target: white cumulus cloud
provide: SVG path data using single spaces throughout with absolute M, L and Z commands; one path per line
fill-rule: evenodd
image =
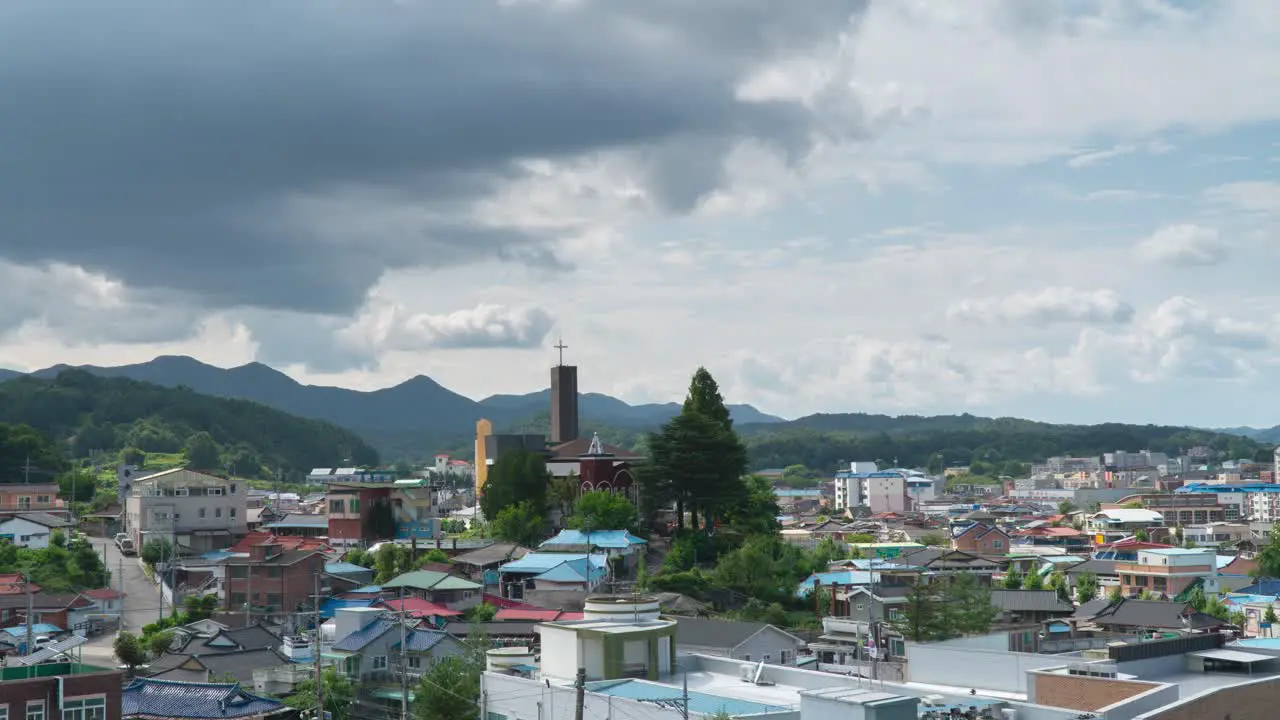
M 999 297 L 971 298 L 957 301 L 947 308 L 947 319 L 971 321 L 988 324 L 1015 323 L 1042 325 L 1060 323 L 1121 324 L 1130 322 L 1135 310 L 1113 290 L 1105 289 L 1086 290 L 1069 287 L 1050 287 L 1034 293 L 1020 293 Z
M 1134 251 L 1139 259 L 1147 263 L 1182 266 L 1209 266 L 1224 262 L 1230 254 L 1230 247 L 1217 230 L 1193 224 L 1184 223 L 1165 227 L 1138 242 Z
M 556 322 L 548 311 L 536 306 L 511 306 L 483 303 L 471 308 L 440 314 L 410 312 L 402 304 L 390 303 L 369 308 L 339 334 L 348 343 L 365 346 L 378 351 L 417 351 L 431 349 L 532 348 L 540 346 Z

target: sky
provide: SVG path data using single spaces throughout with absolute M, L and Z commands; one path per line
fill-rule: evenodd
M 27 371 L 58 363 L 116 365 L 181 353 L 224 367 L 260 360 L 304 382 L 374 390 L 422 373 L 471 398 L 545 388 L 559 337 L 584 389 L 636 402 L 679 400 L 698 365 L 714 373 L 727 399 L 790 418 L 816 412 L 1013 415 L 1051 421 L 1273 426 L 1280 423 L 1280 91 L 1280 13 L 1272 0 L 809 0 L 799 4 L 760 0 L 261 0 L 251 3 L 175 3 L 164 0 L 9 0 L 0 14 L 0 367 Z

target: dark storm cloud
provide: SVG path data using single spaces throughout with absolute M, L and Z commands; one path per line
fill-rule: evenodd
M 596 149 L 655 146 L 654 194 L 678 212 L 715 187 L 728 138 L 750 136 L 770 140 L 793 152 L 804 146 L 807 120 L 797 106 L 737 103 L 731 86 L 749 62 L 835 34 L 862 2 L 822 0 L 800 11 L 766 0 L 600 3 L 557 9 L 535 2 L 502 7 L 484 0 L 434 0 L 420 3 L 343 0 L 257 0 L 249 2 L 10 0 L 0 10 L 0 256 L 25 265 L 64 261 L 106 273 L 136 287 L 193 294 L 202 305 L 347 314 L 384 269 L 428 262 L 439 267 L 491 257 L 555 264 L 551 238 L 528 232 L 475 226 L 464 216 L 468 203 L 518 174 L 514 161 L 526 157 L 569 156 Z M 349 205 L 372 192 L 388 207 L 420 207 L 422 214 L 382 224 L 378 204 Z

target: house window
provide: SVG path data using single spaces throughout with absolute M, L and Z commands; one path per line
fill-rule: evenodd
M 67 700 L 63 702 L 62 720 L 106 720 L 106 708 L 105 697 L 90 698 Z
M 421 656 L 412 655 L 407 658 L 408 667 L 411 669 L 421 669 Z
M 220 496 L 224 495 L 222 487 L 211 487 L 207 489 L 207 495 L 212 496 Z
M 743 658 L 744 661 L 748 661 L 748 662 L 752 660 L 752 656 L 749 654 L 745 654 Z
M 215 518 L 221 518 L 222 516 L 222 509 L 222 507 L 215 508 Z
M 8 715 L 9 717 L 9 707 L 7 703 L 3 704 L 0 704 L 0 720 L 9 720 Z
M 243 607 L 247 601 L 245 592 L 235 592 L 230 594 L 230 606 L 233 608 Z
M 784 665 L 791 665 L 794 660 L 794 651 L 784 650 L 781 653 L 781 663 Z
M 360 510 L 360 502 L 359 498 L 352 498 L 349 504 L 351 514 L 352 513 L 358 513 Z
M 344 503 L 342 499 L 329 500 L 329 510 L 330 514 L 340 514 L 344 513 Z
M 231 579 L 246 579 L 248 576 L 248 570 L 247 566 L 239 565 L 228 566 L 228 574 Z
M 891 622 L 900 622 L 904 620 L 903 614 L 901 610 L 895 609 L 891 609 L 889 612 L 889 618 Z
M 42 700 L 28 701 L 26 705 L 26 720 L 44 720 L 45 716 L 45 702 Z
M 387 669 L 387 656 L 383 655 L 373 657 L 372 667 L 375 671 Z
M 36 499 L 37 505 L 47 505 L 51 503 L 51 497 L 48 495 L 39 495 Z
M 233 519 L 236 518 L 236 514 L 237 510 L 235 507 L 231 507 L 230 509 L 229 507 L 229 517 Z
M 237 490 L 237 484 L 233 483 L 230 486 L 230 494 L 236 494 Z
M 202 519 L 206 517 L 206 508 L 204 507 L 200 507 L 198 511 L 198 517 Z
M 184 487 L 179 487 L 174 489 L 174 496 L 181 497 L 187 497 L 190 493 L 188 488 Z
M 765 653 L 762 657 L 762 661 L 766 662 L 767 663 L 771 662 L 771 654 L 770 654 Z
M 29 510 L 31 507 L 31 496 L 19 496 L 18 499 L 18 506 L 20 510 Z
M 992 545 L 993 549 L 1003 549 L 1003 542 L 1000 540 L 993 540 Z
M 162 511 L 153 511 L 153 521 L 158 522 L 165 521 L 169 519 L 169 513 Z

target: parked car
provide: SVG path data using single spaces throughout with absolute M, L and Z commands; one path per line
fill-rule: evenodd
M 129 556 L 137 555 L 137 551 L 131 538 L 127 534 L 122 533 L 115 535 L 115 543 L 122 555 Z

